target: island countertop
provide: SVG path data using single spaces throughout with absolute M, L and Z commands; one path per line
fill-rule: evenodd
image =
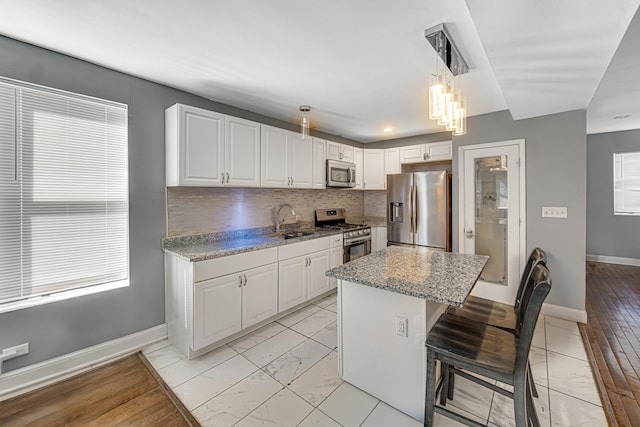
M 431 250 L 423 247 L 390 246 L 384 249 L 327 271 L 327 276 L 347 281 L 454 306 L 461 306 L 475 284 L 488 260 L 488 256 L 462 254 Z

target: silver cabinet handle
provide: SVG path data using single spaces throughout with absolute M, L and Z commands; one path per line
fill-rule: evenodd
M 244 285 L 242 285 L 246 287 L 247 283 L 247 278 L 245 274 L 243 274 L 244 281 Z
M 430 153 L 425 153 L 425 155 L 426 159 L 430 159 Z
M 426 160 L 426 153 L 423 153 L 423 160 Z
M 226 176 L 226 183 L 229 183 L 229 174 L 227 171 Z
M 243 283 L 242 275 L 239 275 L 239 284 L 238 286 L 239 288 L 242 287 Z
M 224 184 L 225 182 L 225 180 L 224 173 L 221 173 L 221 183 Z
M 473 229 L 469 228 L 464 230 L 466 231 L 465 232 L 466 238 L 475 238 L 475 234 L 473 233 Z
M 341 151 L 339 154 L 339 159 L 343 159 L 343 154 Z

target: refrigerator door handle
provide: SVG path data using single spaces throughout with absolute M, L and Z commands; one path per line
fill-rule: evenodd
M 414 233 L 414 207 L 415 209 L 414 201 L 413 196 L 414 198 L 414 189 L 413 185 L 410 185 L 409 196 L 410 194 L 410 216 L 409 220 L 410 224 L 410 233 Z
M 418 189 L 416 184 L 413 189 L 414 193 L 413 198 L 413 219 L 414 217 L 413 231 L 414 233 L 418 233 L 418 211 L 417 213 L 418 205 L 418 199 L 417 201 Z

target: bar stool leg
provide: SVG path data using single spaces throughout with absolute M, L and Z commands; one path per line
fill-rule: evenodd
M 533 382 L 531 382 L 526 386 L 527 396 L 527 414 L 532 426 L 533 427 L 540 427 L 540 423 L 532 396 L 532 390 L 534 386 Z
M 435 373 L 436 356 L 434 350 L 427 350 L 426 390 L 425 403 L 425 407 L 424 426 L 431 427 L 433 424 L 435 397 L 435 386 L 436 382 Z
M 527 373 L 529 382 L 531 385 L 531 391 L 533 395 L 533 397 L 537 398 L 539 397 L 532 375 L 531 366 L 529 362 L 527 362 Z
M 442 406 L 446 406 L 447 400 L 449 394 L 449 390 L 450 384 L 449 386 L 451 376 L 450 375 L 449 365 L 441 362 L 441 371 L 442 385 L 440 391 L 440 403 Z
M 527 412 L 527 408 L 528 404 L 527 399 L 527 386 L 526 375 L 523 375 L 523 378 L 515 378 L 513 395 L 514 405 L 515 421 L 516 427 L 529 427 Z

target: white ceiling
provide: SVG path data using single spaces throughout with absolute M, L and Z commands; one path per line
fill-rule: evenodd
M 602 90 L 595 92 L 639 4 L 640 0 L 587 1 L 581 0 L 545 1 L 479 0 L 405 0 L 393 3 L 387 0 L 363 0 L 310 2 L 297 0 L 182 0 L 136 0 L 0 0 L 0 34 L 194 93 L 210 99 L 294 123 L 299 121 L 299 105 L 310 104 L 312 128 L 364 142 L 443 131 L 427 117 L 427 92 L 430 73 L 435 70 L 435 53 L 424 37 L 424 30 L 444 22 L 471 70 L 460 78 L 463 91 L 467 97 L 470 116 L 509 109 L 515 120 L 588 107 L 589 132 L 611 131 L 640 119 L 638 72 L 638 22 L 611 64 L 612 81 L 605 77 Z M 618 104 L 629 108 L 630 119 L 611 121 L 613 92 L 629 97 L 629 103 L 613 98 Z M 387 135 L 381 130 L 388 125 L 395 129 Z M 620 85 L 635 79 L 635 84 Z

